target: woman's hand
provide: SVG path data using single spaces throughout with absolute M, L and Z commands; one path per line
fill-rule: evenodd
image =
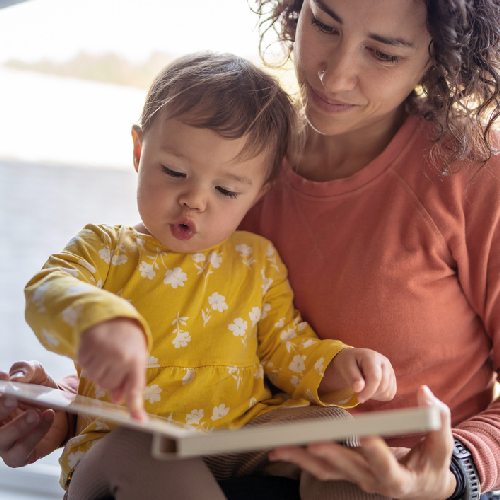
M 362 438 L 360 448 L 350 449 L 334 443 L 322 443 L 310 445 L 306 448 L 292 447 L 274 450 L 270 454 L 271 460 L 282 460 L 294 463 L 322 480 L 346 480 L 356 484 L 363 490 L 370 493 L 377 493 L 395 499 L 430 500 L 444 500 L 453 494 L 456 486 L 456 480 L 450 469 L 451 456 L 454 444 L 451 429 L 450 412 L 447 406 L 436 398 L 425 385 L 419 389 L 418 398 L 420 405 L 437 406 L 440 410 L 442 425 L 441 429 L 430 432 L 407 453 L 398 458 L 380 437 Z
M 65 412 L 55 412 L 51 410 L 43 410 L 21 402 L 10 396 L 0 396 L 0 457 L 9 467 L 20 467 L 33 462 L 57 449 L 61 445 L 68 433 L 68 420 Z M 8 374 L 0 371 L 0 380 L 29 383 L 57 388 L 55 381 L 49 377 L 42 366 L 36 361 L 27 362 L 23 361 L 13 364 Z

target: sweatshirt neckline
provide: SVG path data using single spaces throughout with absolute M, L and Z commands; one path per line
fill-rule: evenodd
M 285 181 L 294 189 L 306 195 L 320 198 L 321 197 L 337 196 L 355 191 L 368 184 L 378 177 L 389 168 L 401 153 L 408 143 L 420 123 L 419 117 L 411 115 L 405 121 L 383 152 L 373 160 L 363 169 L 349 177 L 323 182 L 312 181 L 304 178 L 294 171 L 286 163 L 283 174 Z

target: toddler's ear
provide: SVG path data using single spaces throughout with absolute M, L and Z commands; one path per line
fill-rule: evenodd
M 142 151 L 142 145 L 143 131 L 139 125 L 133 125 L 131 132 L 133 140 L 133 162 L 135 170 L 138 171 L 139 163 L 141 157 Z

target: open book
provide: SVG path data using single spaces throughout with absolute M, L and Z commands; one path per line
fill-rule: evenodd
M 10 395 L 37 406 L 63 410 L 73 413 L 81 413 L 153 434 L 153 455 L 158 458 L 185 457 L 276 448 L 280 446 L 297 445 L 331 440 L 342 441 L 354 436 L 360 437 L 370 435 L 391 436 L 425 432 L 438 429 L 441 425 L 439 410 L 435 407 L 424 407 L 374 412 L 347 419 L 334 420 L 330 419 L 313 419 L 297 422 L 280 423 L 237 429 L 223 429 L 206 432 L 150 414 L 146 422 L 139 422 L 131 418 L 125 408 L 121 406 L 85 397 L 60 390 L 37 385 L 0 381 L 0 394 Z

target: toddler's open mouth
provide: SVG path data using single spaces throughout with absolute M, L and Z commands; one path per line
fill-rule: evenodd
M 176 239 L 183 240 L 188 240 L 193 237 L 196 233 L 196 226 L 193 220 L 187 218 L 183 218 L 174 223 L 170 225 L 172 234 Z

